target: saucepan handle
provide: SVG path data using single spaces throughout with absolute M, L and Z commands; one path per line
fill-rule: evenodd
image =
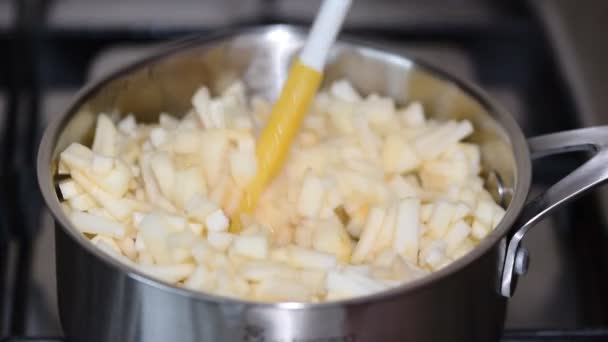
M 556 133 L 530 138 L 528 142 L 532 159 L 540 158 L 551 155 L 575 151 L 589 151 L 593 156 L 581 166 L 552 186 L 543 193 L 526 204 L 514 226 L 518 228 L 508 242 L 500 285 L 500 293 L 506 297 L 511 297 L 516 287 L 517 277 L 524 274 L 527 269 L 528 257 L 527 252 L 521 245 L 522 240 L 529 229 L 558 207 L 576 198 L 604 182 L 608 179 L 608 126 L 600 126 Z

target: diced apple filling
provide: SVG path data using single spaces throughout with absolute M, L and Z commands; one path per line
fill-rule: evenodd
M 272 106 L 262 98 L 247 99 L 243 83 L 237 82 L 215 97 L 203 86 L 192 97 L 192 108 L 182 119 L 160 112 L 158 124 L 137 123 L 135 113 L 129 113 L 116 123 L 106 114 L 99 114 L 91 147 L 72 142 L 59 156 L 58 172 L 62 177 L 58 185 L 63 210 L 77 229 L 102 251 L 152 277 L 188 289 L 253 300 L 319 302 L 366 295 L 399 285 L 441 268 L 470 251 L 499 224 L 505 212 L 482 186 L 480 146 L 464 141 L 474 130 L 472 123 L 466 120 L 439 121 L 426 118 L 423 104 L 414 101 L 401 108 L 393 99 L 374 94 L 363 96 L 347 80 L 338 80 L 318 94 L 291 149 L 286 165 L 264 191 L 253 213 L 241 213 L 242 231 L 230 231 L 230 217 L 236 213 L 244 190 L 257 172 L 256 137 Z

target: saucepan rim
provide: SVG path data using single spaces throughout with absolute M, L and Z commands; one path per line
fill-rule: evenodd
M 283 302 L 277 303 L 267 303 L 226 297 L 177 287 L 173 285 L 150 277 L 130 266 L 123 263 L 108 255 L 89 242 L 72 224 L 62 209 L 54 186 L 50 168 L 52 155 L 59 135 L 66 123 L 92 96 L 109 83 L 149 64 L 159 62 L 166 58 L 188 51 L 242 36 L 255 35 L 263 35 L 276 30 L 284 31 L 292 36 L 302 38 L 307 32 L 301 27 L 290 25 L 269 25 L 224 30 L 210 35 L 197 35 L 166 44 L 155 53 L 128 64 L 99 79 L 93 81 L 82 88 L 72 101 L 67 110 L 53 119 L 46 128 L 39 147 L 37 161 L 37 176 L 40 189 L 56 223 L 78 245 L 116 270 L 121 271 L 134 280 L 158 289 L 197 300 L 225 304 L 248 305 L 263 308 L 271 308 L 295 310 L 306 309 L 320 309 L 329 307 L 355 305 L 387 300 L 397 296 L 413 293 L 454 275 L 497 246 L 500 240 L 509 233 L 526 200 L 530 188 L 531 176 L 531 162 L 527 143 L 522 131 L 509 113 L 496 103 L 481 89 L 470 82 L 455 77 L 451 74 L 417 59 L 392 52 L 388 49 L 354 39 L 350 37 L 339 40 L 339 44 L 346 47 L 352 47 L 380 58 L 410 63 L 432 76 L 452 84 L 476 100 L 486 110 L 499 118 L 498 123 L 507 133 L 514 153 L 516 172 L 512 199 L 502 220 L 492 233 L 483 239 L 472 251 L 438 271 L 396 287 L 370 295 L 320 303 Z

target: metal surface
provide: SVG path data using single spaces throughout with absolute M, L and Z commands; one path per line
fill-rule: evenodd
M 527 248 L 523 247 L 518 248 L 516 255 L 515 253 L 514 264 L 514 272 L 518 275 L 523 275 L 527 273 L 529 266 L 529 253 L 527 249 Z
M 422 340 L 427 341 L 486 341 L 499 339 L 504 319 L 506 301 L 497 293 L 498 265 L 502 263 L 502 256 L 497 246 L 511 226 L 524 203 L 530 180 L 530 162 L 523 136 L 509 115 L 491 104 L 479 90 L 414 61 L 370 49 L 343 43 L 335 50 L 327 69 L 327 81 L 347 76 L 362 93 L 376 92 L 393 97 L 401 103 L 411 98 L 419 99 L 438 118 L 469 118 L 478 129 L 472 139 L 481 145 L 484 164 L 499 173 L 506 187 L 514 189 L 512 198 L 508 198 L 509 208 L 499 227 L 472 252 L 440 271 L 397 288 L 375 295 L 336 302 L 319 304 L 288 303 L 264 304 L 233 300 L 177 288 L 148 278 L 99 251 L 74 229 L 60 207 L 53 185 L 54 159 L 72 141 L 85 141 L 90 137 L 96 112 L 116 110 L 135 113 L 140 120 L 152 120 L 161 112 L 181 113 L 190 106 L 189 99 L 195 88 L 203 83 L 217 91 L 232 78 L 243 77 L 250 91 L 270 96 L 276 95 L 290 60 L 303 41 L 302 32 L 283 26 L 276 26 L 243 32 L 238 35 L 222 35 L 210 40 L 195 39 L 178 45 L 169 52 L 129 67 L 85 89 L 68 112 L 51 123 L 44 136 L 39 154 L 38 177 L 44 197 L 58 223 L 56 233 L 57 272 L 60 315 L 66 337 L 78 341 L 230 341 L 259 336 L 268 341 L 291 341 L 295 339 L 318 341 Z
M 515 226 L 519 228 L 510 240 L 507 250 L 501 284 L 501 294 L 506 297 L 511 297 L 517 283 L 517 279 L 514 269 L 521 242 L 528 230 L 554 210 L 606 181 L 608 177 L 608 126 L 601 126 L 545 135 L 530 139 L 529 144 L 532 158 L 540 158 L 556 154 L 580 151 L 591 152 L 595 154 L 591 159 L 526 205 Z
M 513 189 L 508 189 L 505 187 L 499 174 L 492 170 L 486 175 L 484 183 L 485 183 L 485 187 L 492 196 L 495 201 L 501 206 L 506 206 L 506 200 L 508 196 L 512 196 L 512 193 L 508 193 Z

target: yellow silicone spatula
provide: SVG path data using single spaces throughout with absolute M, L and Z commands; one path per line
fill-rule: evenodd
M 257 163 L 257 172 L 254 178 L 246 188 L 240 203 L 239 212 L 251 212 L 254 208 L 258 198 L 268 183 L 280 170 L 288 154 L 289 148 L 318 89 L 321 82 L 323 70 L 329 50 L 333 44 L 351 4 L 351 0 L 325 0 L 322 4 L 314 22 L 305 44 L 298 58 L 292 66 L 285 84 L 280 95 L 272 110 L 270 117 L 259 138 L 256 147 Z M 233 215 L 231 226 L 231 230 L 236 231 L 240 230 L 240 215 Z

